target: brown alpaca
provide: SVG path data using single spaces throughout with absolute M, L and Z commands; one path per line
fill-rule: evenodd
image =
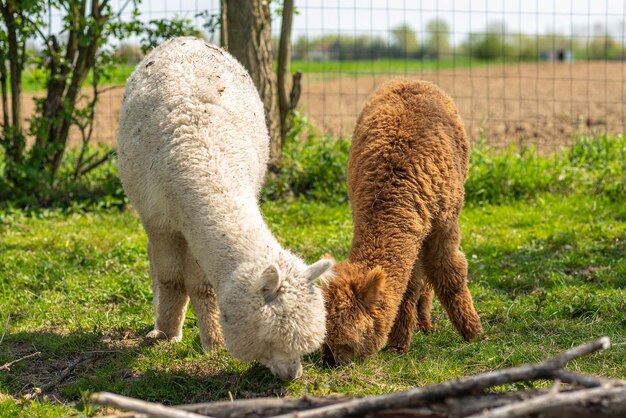
M 369 100 L 358 118 L 350 150 L 348 170 L 348 190 L 353 214 L 354 234 L 348 260 L 337 265 L 334 270 L 334 277 L 326 282 L 323 288 L 327 310 L 326 356 L 331 354 L 338 364 L 375 353 L 386 344 L 400 352 L 408 351 L 413 329 L 430 329 L 430 309 L 433 289 L 447 312 L 453 324 L 467 341 L 483 332 L 466 283 L 467 263 L 463 253 L 459 250 L 460 236 L 458 220 L 464 202 L 464 184 L 467 174 L 469 145 L 462 123 L 450 98 L 435 85 L 422 81 L 393 81 L 381 87 Z

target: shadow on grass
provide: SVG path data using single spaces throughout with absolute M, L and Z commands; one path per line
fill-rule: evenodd
M 234 361 L 225 350 L 218 350 L 208 353 L 202 353 L 198 342 L 174 344 L 160 341 L 156 342 L 128 334 L 112 336 L 94 333 L 70 334 L 66 335 L 50 332 L 24 332 L 4 335 L 0 352 L 0 364 L 4 364 L 36 352 L 41 354 L 16 363 L 8 370 L 0 371 L 0 385 L 5 393 L 18 398 L 36 390 L 60 402 L 80 403 L 85 392 L 109 391 L 146 400 L 168 404 L 178 404 L 230 399 L 228 397 L 242 398 L 285 395 L 288 383 L 273 376 L 268 369 L 260 365 Z
M 613 273 L 611 267 L 626 258 L 626 243 L 616 245 L 612 242 L 596 242 L 593 247 L 579 248 L 574 238 L 560 235 L 543 240 L 534 240 L 515 250 L 499 247 L 490 243 L 465 247 L 469 263 L 469 274 L 495 290 L 507 293 L 513 296 L 529 293 L 538 289 L 552 290 L 556 287 L 587 285 L 594 286 L 604 289 L 622 289 L 626 284 L 626 277 Z

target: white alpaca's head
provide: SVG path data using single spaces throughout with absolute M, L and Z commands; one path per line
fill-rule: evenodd
M 296 257 L 286 252 L 281 254 L 276 262 L 265 265 L 261 271 L 254 272 L 251 281 L 237 280 L 235 286 L 227 290 L 220 301 L 220 321 L 227 349 L 236 357 L 247 361 L 256 360 L 268 367 L 274 374 L 285 380 L 297 379 L 302 373 L 301 356 L 319 348 L 325 338 L 326 322 L 325 307 L 321 291 L 316 280 L 332 267 L 331 260 L 321 260 L 308 266 Z

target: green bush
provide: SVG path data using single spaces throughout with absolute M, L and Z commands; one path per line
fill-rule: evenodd
M 541 193 L 566 193 L 576 191 L 598 195 L 603 195 L 612 199 L 622 199 L 626 197 L 626 136 L 605 136 L 579 139 L 572 146 L 552 155 L 541 155 L 533 148 L 517 149 L 513 146 L 505 150 L 498 150 L 488 146 L 482 141 L 473 147 L 468 179 L 466 185 L 466 201 L 470 203 L 490 203 L 501 204 L 521 199 L 529 199 Z
M 275 200 L 291 196 L 299 198 L 313 199 L 326 202 L 343 203 L 347 201 L 347 170 L 349 139 L 321 136 L 316 133 L 306 117 L 296 113 L 293 118 L 293 123 L 285 141 L 283 149 L 283 159 L 280 173 L 268 176 L 262 197 L 265 200 Z
M 523 148 L 518 150 L 512 146 L 505 150 L 498 150 L 487 145 L 482 141 L 472 148 L 468 179 L 465 186 L 466 194 L 466 201 L 474 203 L 503 203 L 519 199 L 525 199 L 530 198 L 541 192 L 560 190 L 564 191 L 567 175 L 561 162 L 557 156 L 545 157 L 538 154 L 535 148 Z
M 46 184 L 45 189 L 36 196 L 26 190 L 16 188 L 4 177 L 0 178 L 0 209 L 13 208 L 29 209 L 56 208 L 71 210 L 86 210 L 115 207 L 123 207 L 127 202 L 117 172 L 116 159 L 114 155 L 96 168 L 83 175 L 74 178 L 75 166 L 80 149 L 72 149 L 65 153 L 58 177 L 52 185 Z M 104 146 L 97 147 L 91 147 L 88 155 L 106 155 L 110 150 Z M 27 173 L 23 170 L 34 170 L 26 167 L 19 173 L 30 178 L 37 178 L 36 173 Z M 0 171 L 4 168 L 6 161 L 0 152 Z
M 600 137 L 590 138 L 582 138 L 570 148 L 566 150 L 563 157 L 567 164 L 576 174 L 575 178 L 578 186 L 598 195 L 603 195 L 613 200 L 624 199 L 626 195 L 626 135 L 614 136 L 605 135 Z
M 568 193 L 579 192 L 605 197 L 614 201 L 626 199 L 626 136 L 604 136 L 592 138 L 582 138 L 561 152 L 550 155 L 542 155 L 533 148 L 510 148 L 499 150 L 489 146 L 482 141 L 473 146 L 468 177 L 465 187 L 467 204 L 506 204 L 514 201 L 533 198 L 541 193 Z M 304 116 L 296 114 L 290 131 L 284 145 L 282 168 L 279 173 L 269 175 L 262 193 L 263 201 L 292 198 L 342 204 L 347 202 L 347 172 L 349 139 L 319 135 Z M 7 179 L 0 178 L 0 210 L 9 207 L 33 209 L 55 207 L 70 210 L 85 210 L 125 206 L 127 202 L 117 172 L 115 156 L 87 174 L 74 179 L 75 161 L 79 150 L 70 150 L 65 157 L 57 181 L 40 196 L 36 197 L 23 190 L 15 190 Z M 110 150 L 103 147 L 90 149 L 89 154 L 102 155 Z M 6 162 L 0 152 L 0 171 Z

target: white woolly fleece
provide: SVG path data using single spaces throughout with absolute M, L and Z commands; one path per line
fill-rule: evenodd
M 165 256 L 151 256 L 152 288 L 169 289 L 167 280 L 183 282 L 196 310 L 193 294 L 194 288 L 210 285 L 216 293 L 225 344 L 232 354 L 246 360 L 259 360 L 282 378 L 295 378 L 301 373 L 300 356 L 319 347 L 325 337 L 325 311 L 321 292 L 314 284 L 315 279 L 331 267 L 331 261 L 323 260 L 308 267 L 301 259 L 281 247 L 266 225 L 257 203 L 268 160 L 269 139 L 262 102 L 246 70 L 227 51 L 190 36 L 167 40 L 145 57 L 127 82 L 121 114 L 118 137 L 119 171 L 126 194 L 139 213 L 152 247 L 167 250 Z M 158 266 L 166 259 L 178 260 L 167 249 L 181 249 L 180 241 L 205 274 L 195 279 L 177 279 L 171 271 L 181 270 L 174 265 L 169 269 Z M 158 317 L 160 302 L 155 301 Z

